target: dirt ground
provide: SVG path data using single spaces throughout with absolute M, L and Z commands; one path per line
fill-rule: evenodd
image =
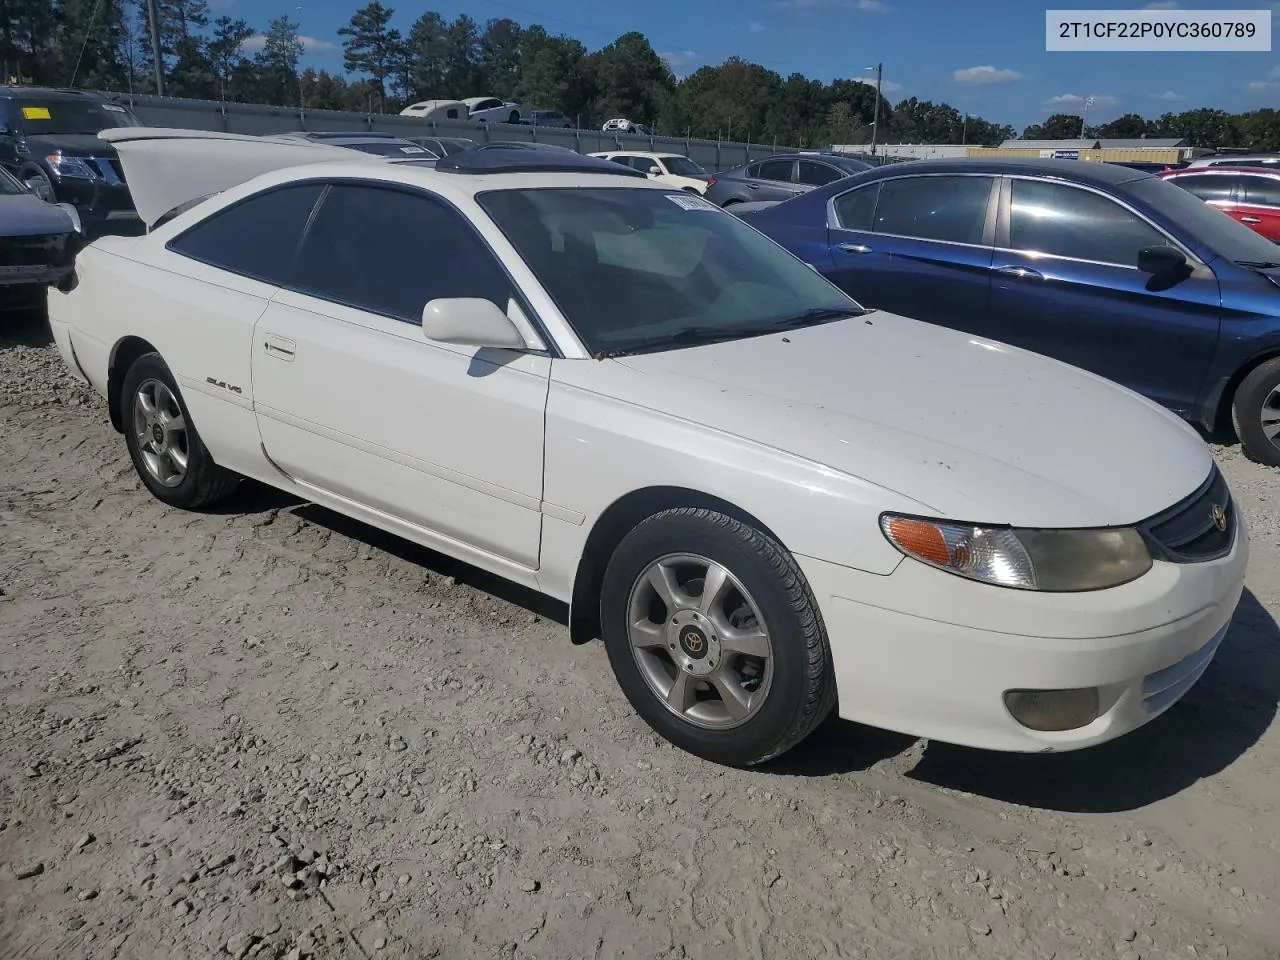
M 570 645 L 560 608 L 432 553 L 253 484 L 210 514 L 167 510 L 143 491 L 100 400 L 65 376 L 43 321 L 4 318 L 0 331 L 0 958 L 373 957 L 704 958 L 999 958 L 1071 960 L 1280 957 L 1280 629 L 1280 565 L 1274 472 L 1247 463 L 1233 446 L 1216 450 L 1253 532 L 1248 589 L 1230 634 L 1210 671 L 1177 708 L 1136 734 L 1089 752 L 1059 756 L 989 755 L 834 721 L 780 762 L 749 773 L 713 767 L 664 745 L 632 713 L 614 683 L 601 647 Z

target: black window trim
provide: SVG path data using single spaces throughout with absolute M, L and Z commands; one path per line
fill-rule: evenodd
M 1092 193 L 1120 206 L 1165 238 L 1169 245 L 1182 252 L 1195 272 L 1208 268 L 1198 256 L 1172 234 L 1124 199 L 1091 185 L 1057 178 L 1027 174 L 1001 174 L 1002 180 L 995 248 L 996 252 L 1024 256 L 1032 252 L 1012 248 L 1010 240 L 1012 180 L 1027 180 L 1052 183 Z M 1137 271 L 1137 265 L 1116 264 L 1112 262 L 1091 260 L 1035 251 L 1038 256 L 1059 261 L 1081 263 Z
M 512 296 L 547 348 L 540 350 L 526 347 L 523 352 L 535 356 L 544 356 L 554 359 L 563 359 L 564 355 L 559 346 L 502 259 L 472 221 L 456 204 L 432 191 L 412 185 L 388 181 L 348 177 L 328 177 L 323 180 L 326 188 L 315 205 L 300 237 L 289 281 L 280 288 L 314 299 L 414 326 L 421 327 L 421 318 L 409 320 L 366 305 L 342 300 L 301 287 L 293 281 L 301 252 L 322 206 L 334 186 L 352 186 L 384 190 L 414 196 L 439 204 L 458 217 L 475 238 L 490 255 L 510 285 Z
M 176 244 L 192 232 L 252 200 L 293 188 L 309 186 L 320 186 L 320 191 L 305 222 L 298 242 L 295 247 L 289 273 L 290 280 L 296 265 L 301 244 L 320 204 L 327 192 L 327 179 L 316 177 L 275 185 L 256 192 L 229 203 L 184 229 L 167 240 L 164 247 L 166 251 L 232 275 L 241 277 L 281 289 L 285 284 L 247 271 L 233 269 L 175 248 Z
M 997 233 L 997 224 L 1001 203 L 1001 174 L 982 171 L 922 173 L 901 173 L 860 183 L 829 198 L 827 204 L 827 229 L 851 232 L 864 233 L 870 235 L 973 249 L 988 249 L 994 246 Z M 984 177 L 992 180 L 989 190 L 981 240 L 976 245 L 955 241 L 888 233 L 873 230 L 863 231 L 841 226 L 835 208 L 836 201 L 851 192 L 899 180 L 920 179 L 927 177 Z M 877 197 L 876 207 L 872 215 L 872 224 L 881 199 Z

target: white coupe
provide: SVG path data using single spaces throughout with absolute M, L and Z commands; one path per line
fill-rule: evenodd
M 776 757 L 830 714 L 916 735 L 1002 751 L 1062 751 L 1107 741 L 1160 715 L 1198 680 L 1222 641 L 1242 590 L 1247 553 L 1246 529 L 1203 441 L 1182 421 L 1136 395 L 1082 371 L 1002 344 L 860 307 L 809 267 L 727 212 L 600 159 L 538 152 L 471 151 L 430 163 L 358 157 L 337 148 L 213 134 L 137 128 L 103 133 L 117 145 L 147 236 L 100 239 L 79 255 L 74 289 L 49 294 L 53 333 L 70 370 L 102 393 L 144 486 L 167 505 L 196 509 L 228 495 L 249 476 L 568 602 L 573 641 L 602 637 L 617 680 L 639 715 L 669 741 L 710 760 L 742 766 Z

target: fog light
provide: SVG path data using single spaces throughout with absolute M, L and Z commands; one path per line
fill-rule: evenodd
M 1086 726 L 1098 717 L 1099 709 L 1099 697 L 1097 688 L 1087 688 L 1056 690 L 1007 690 L 1003 696 L 1006 707 L 1015 720 L 1029 729 L 1040 731 L 1064 731 Z

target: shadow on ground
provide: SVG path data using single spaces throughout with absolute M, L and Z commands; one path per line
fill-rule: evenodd
M 1227 768 L 1262 737 L 1275 721 L 1280 695 L 1280 628 L 1251 592 L 1245 591 L 1231 628 L 1211 666 L 1195 687 L 1171 710 L 1137 731 L 1098 747 L 1062 754 L 1018 754 L 981 751 L 931 741 L 909 777 L 917 781 L 1021 805 L 1067 812 L 1118 812 L 1136 809 L 1171 796 Z M 915 739 L 835 720 L 768 769 L 781 774 L 816 776 L 860 770 L 904 751 Z
M 17 309 L 6 309 L 0 303 L 0 351 L 14 346 L 35 347 L 45 347 L 51 345 L 53 341 L 45 308 Z

